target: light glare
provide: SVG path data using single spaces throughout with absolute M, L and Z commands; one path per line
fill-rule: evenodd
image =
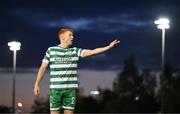
M 13 42 L 9 42 L 8 45 L 9 47 L 10 45 L 10 50 L 12 51 L 16 51 L 20 50 L 21 43 L 20 42 L 12 41 Z
M 157 20 L 156 19 L 155 24 L 169 24 L 169 19 L 165 18 L 161 18 Z
M 154 21 L 155 24 L 157 24 L 157 28 L 162 29 L 169 29 L 170 28 L 169 23 L 170 23 L 169 19 L 165 18 L 161 18 L 159 19 Z
M 161 25 L 161 24 L 156 27 L 160 29 L 165 29 L 163 28 L 169 29 L 170 26 L 166 24 L 165 25 Z
M 23 106 L 21 102 L 19 102 L 17 103 L 18 107 L 22 107 Z
M 98 91 L 90 91 L 90 94 L 93 95 L 99 95 L 101 93 Z

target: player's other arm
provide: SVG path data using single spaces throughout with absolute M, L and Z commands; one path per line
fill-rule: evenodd
M 37 76 L 36 81 L 34 85 L 34 94 L 37 96 L 41 95 L 40 94 L 40 83 L 43 77 L 45 72 L 48 65 L 47 63 L 43 63 L 43 61 L 39 69 Z
M 97 48 L 92 50 L 86 49 L 84 49 L 84 51 L 82 55 L 82 57 L 87 57 L 99 54 L 103 53 L 109 50 L 119 43 L 121 42 L 117 40 L 112 41 L 108 46 Z

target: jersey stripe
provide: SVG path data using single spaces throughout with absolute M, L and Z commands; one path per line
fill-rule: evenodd
M 73 70 L 69 71 L 52 71 L 51 70 L 50 75 L 55 75 L 68 74 L 77 74 L 77 70 Z
M 78 64 L 54 64 L 50 65 L 50 68 L 64 68 L 75 67 L 76 69 L 77 65 Z
M 55 89 L 60 88 L 77 88 L 78 86 L 78 84 L 58 84 L 54 85 L 50 85 L 50 88 L 52 89 L 55 88 L 53 89 L 57 88 Z
M 51 78 L 64 77 L 77 77 L 77 74 L 64 74 L 60 75 L 50 75 L 50 79 Z
M 59 81 L 55 82 L 49 82 L 50 85 L 56 85 L 69 84 L 77 84 L 79 82 L 77 81 L 64 81 L 58 82 Z
M 65 77 L 63 78 L 51 78 L 50 81 L 51 82 L 66 81 L 77 81 L 77 77 Z

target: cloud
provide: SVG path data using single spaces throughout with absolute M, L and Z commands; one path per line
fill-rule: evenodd
M 48 27 L 56 27 L 65 26 L 73 28 L 77 30 L 89 30 L 101 32 L 106 33 L 122 32 L 126 32 L 131 30 L 137 27 L 139 27 L 146 26 L 150 24 L 150 22 L 145 20 L 135 20 L 136 16 L 135 15 L 127 14 L 119 14 L 115 15 L 111 15 L 107 17 L 107 16 L 92 17 L 88 18 L 87 17 L 81 18 L 72 19 L 70 20 L 65 18 L 63 19 L 59 19 L 59 21 L 51 21 L 46 24 L 50 26 Z
M 88 19 L 76 19 L 72 20 L 64 19 L 59 19 L 59 21 L 51 21 L 46 24 L 50 26 L 48 27 L 55 27 L 56 28 L 62 26 L 69 27 L 79 30 L 86 30 L 90 29 L 89 26 L 92 22 L 92 20 Z
M 144 13 L 140 14 L 136 13 L 135 14 L 129 13 L 125 13 L 106 15 L 101 15 L 94 17 L 93 16 L 89 17 L 84 17 L 82 16 L 70 18 L 66 16 L 59 16 L 55 14 L 52 15 L 48 14 L 49 15 L 46 14 L 24 10 L 22 11 L 18 10 L 14 12 L 14 15 L 20 20 L 24 21 L 25 23 L 33 25 L 39 27 L 51 28 L 70 27 L 77 30 L 77 31 L 82 30 L 88 30 L 100 32 L 105 33 L 125 32 L 127 32 L 134 29 L 134 28 L 146 26 L 150 24 L 151 23 L 147 20 L 137 19 L 141 16 L 145 14 Z

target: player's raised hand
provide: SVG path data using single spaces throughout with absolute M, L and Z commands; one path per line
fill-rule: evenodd
M 119 41 L 121 40 L 115 40 L 111 42 L 110 45 L 112 47 L 113 47 L 121 42 Z

